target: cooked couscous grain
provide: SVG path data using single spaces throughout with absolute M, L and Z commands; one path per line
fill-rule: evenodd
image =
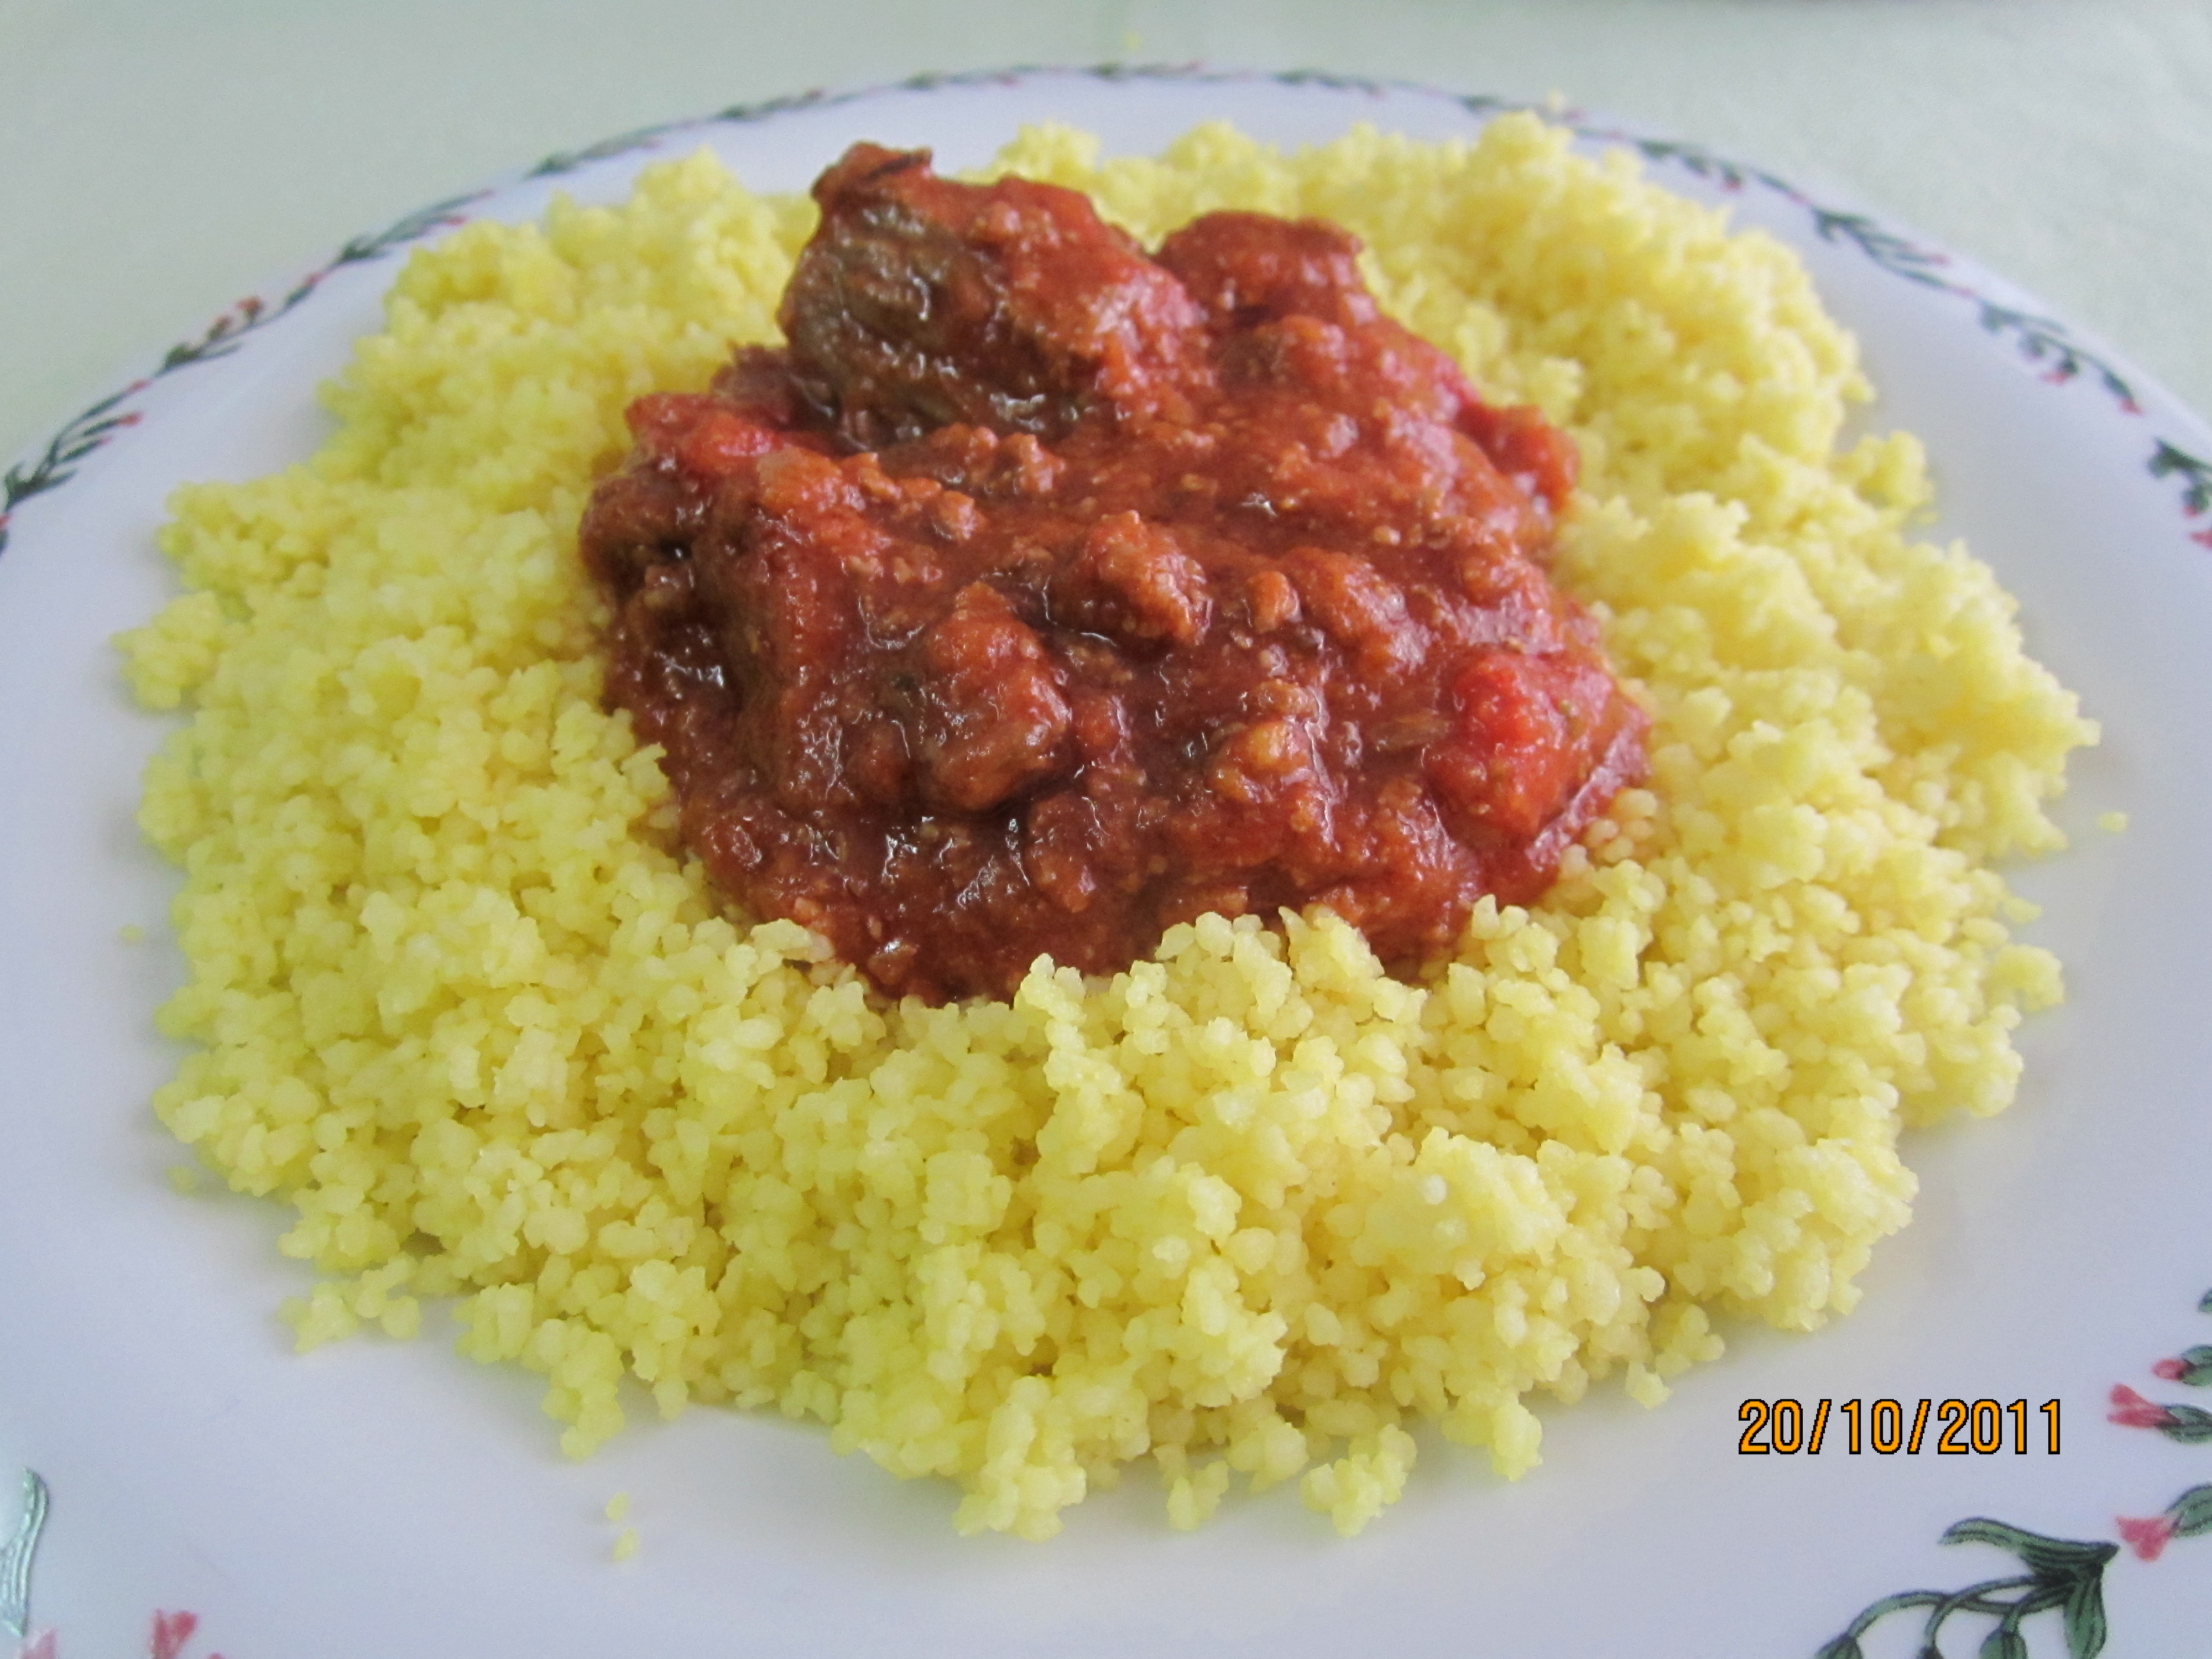
M 1207 127 L 1157 159 L 1101 163 L 1076 133 L 1030 132 L 1000 165 L 1084 189 L 1146 241 L 1217 206 L 1334 217 L 1368 239 L 1372 284 L 1397 315 L 1458 355 L 1489 397 L 1538 403 L 1581 442 L 1585 483 L 1558 562 L 1654 712 L 1649 787 L 1624 793 L 1534 909 L 1480 908 L 1456 959 L 1405 984 L 1332 917 L 1200 921 L 1109 982 L 1038 966 L 1010 1004 L 884 1006 L 800 927 L 727 915 L 674 844 L 665 781 L 601 699 L 593 602 L 574 551 L 579 508 L 624 446 L 623 406 L 647 390 L 702 386 L 738 341 L 763 339 L 811 207 L 748 194 L 707 156 L 650 169 L 626 207 L 556 206 L 540 228 L 472 225 L 414 258 L 329 400 L 338 429 L 313 461 L 270 478 L 183 490 L 165 539 L 190 591 L 125 645 L 143 701 L 192 711 L 149 772 L 142 822 L 187 873 L 174 921 L 193 975 L 163 1019 L 198 1048 L 155 1101 L 161 1119 L 233 1186 L 297 1210 L 283 1248 L 323 1276 L 291 1311 L 303 1346 L 374 1323 L 411 1332 L 424 1299 L 458 1297 L 465 1353 L 535 1369 L 576 1455 L 619 1428 L 625 1376 L 672 1414 L 697 1401 L 815 1418 L 893 1473 L 956 1480 L 959 1526 L 1037 1536 L 1130 1459 L 1156 1462 L 1175 1526 L 1204 1521 L 1237 1475 L 1255 1489 L 1289 1481 L 1348 1533 L 1399 1496 L 1425 1420 L 1517 1476 L 1539 1459 L 1538 1399 L 1571 1401 L 1609 1375 L 1648 1405 L 1741 1317 L 1802 1331 L 1851 1307 L 1871 1249 L 1909 1215 L 1900 1127 L 2012 1099 L 2019 1012 L 2059 996 L 2056 962 L 2007 933 L 2023 913 L 1988 860 L 2061 843 L 2043 808 L 2091 727 L 2021 646 L 2010 602 L 1983 564 L 1906 533 L 1929 497 L 1919 445 L 1900 434 L 1840 445 L 1846 410 L 1866 395 L 1853 350 L 1787 251 L 1515 117 L 1464 144 L 1423 145 L 1364 132 L 1292 157 Z

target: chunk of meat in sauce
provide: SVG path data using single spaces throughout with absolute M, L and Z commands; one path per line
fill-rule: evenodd
M 781 309 L 793 387 L 813 416 L 859 448 L 877 449 L 957 422 L 1057 437 L 1094 410 L 1188 415 L 1187 392 L 1206 377 L 1197 307 L 1182 285 L 1073 192 L 1012 178 L 984 191 L 935 176 L 926 152 L 903 153 L 857 144 L 816 184 L 822 225 L 798 260 Z
M 635 455 L 593 495 L 582 550 L 613 607 L 607 692 L 665 751 L 686 839 L 725 890 L 753 911 L 800 920 L 892 995 L 1009 995 L 1036 957 L 1108 973 L 1147 953 L 1168 926 L 1203 915 L 1329 904 L 1399 965 L 1449 950 L 1480 895 L 1523 902 L 1549 884 L 1565 846 L 1643 767 L 1645 720 L 1612 678 L 1589 617 L 1552 586 L 1541 565 L 1576 474 L 1571 443 L 1533 410 L 1486 406 L 1448 357 L 1382 316 L 1358 275 L 1358 243 L 1332 225 L 1220 212 L 1176 231 L 1150 259 L 1073 193 L 1018 179 L 978 187 L 936 178 L 926 158 L 860 145 L 817 182 L 823 220 L 784 296 L 785 349 L 743 349 L 707 393 L 651 395 L 631 408 Z

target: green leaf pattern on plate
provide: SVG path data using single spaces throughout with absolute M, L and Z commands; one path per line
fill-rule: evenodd
M 2051 1536 L 2002 1521 L 1976 1516 L 1956 1522 L 1942 1534 L 1944 1545 L 1978 1544 L 2009 1553 L 2027 1570 L 2026 1574 L 1988 1578 L 1956 1591 L 1912 1590 L 1881 1598 L 1864 1608 L 1844 1632 L 1818 1649 L 1814 1659 L 1866 1659 L 1861 1638 L 1876 1624 L 1895 1613 L 1925 1609 L 1917 1659 L 1947 1659 L 1942 1644 L 1945 1625 L 1963 1613 L 1994 1620 L 1975 1650 L 1978 1659 L 2033 1659 L 2025 1622 L 2055 1609 L 2069 1659 L 2096 1659 L 2109 1638 L 2103 1573 L 2122 1546 Z M 2171 1540 L 2212 1534 L 2212 1482 L 2188 1488 L 2156 1517 L 2117 1519 L 2120 1538 L 2143 1561 L 2155 1561 Z M 2123 1427 L 2154 1428 L 2178 1443 L 2194 1445 L 2212 1439 L 2212 1413 L 2189 1405 L 2157 1405 L 2124 1385 L 2114 1388 L 2110 1421 Z M 2212 1346 L 2197 1346 L 2153 1367 L 2155 1375 L 2195 1386 L 2212 1386 Z M 2198 1311 L 2212 1315 L 2212 1291 L 2199 1299 Z M 2053 1628 L 2048 1621 L 2035 1626 L 2039 1632 Z

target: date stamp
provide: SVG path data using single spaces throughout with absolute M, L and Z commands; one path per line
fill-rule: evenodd
M 1926 1451 L 1945 1455 L 2029 1455 L 2031 1450 L 2054 1456 L 2061 1451 L 2061 1403 L 2053 1398 L 2033 1408 L 2025 1398 L 2004 1403 L 1990 1398 L 1903 1401 L 1887 1397 L 1868 1400 L 1746 1399 L 1738 1417 L 1745 1425 L 1736 1448 L 1740 1455 L 1818 1455 L 1830 1443 L 1850 1455 L 1916 1455 Z

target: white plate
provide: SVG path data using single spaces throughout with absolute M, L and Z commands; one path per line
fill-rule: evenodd
M 610 200 L 653 157 L 711 144 L 755 187 L 799 188 L 852 137 L 933 145 L 947 165 L 980 162 L 1023 121 L 1059 118 L 1099 131 L 1109 152 L 1154 149 L 1195 121 L 1224 115 L 1275 141 L 1321 140 L 1362 120 L 1429 137 L 1472 131 L 1498 102 L 1334 80 L 1166 71 L 1019 72 L 750 108 L 581 150 L 367 239 L 303 285 L 249 304 L 66 429 L 11 474 L 0 584 L 0 1539 L 9 1535 L 15 1467 L 38 1469 L 52 1495 L 29 1587 L 30 1653 L 334 1659 L 566 1654 L 1139 1654 L 1179 1643 L 1209 1654 L 1814 1654 L 1886 1595 L 2028 1577 L 2014 1553 L 1942 1534 L 1971 1516 L 2118 1552 L 2034 1558 L 2049 1583 L 2101 1589 L 2118 1659 L 2212 1650 L 2212 1537 L 2179 1536 L 2154 1560 L 2160 1522 L 2212 1510 L 2212 1444 L 2115 1387 L 2179 1404 L 2193 1395 L 2168 1358 L 2212 1339 L 2199 1299 L 2212 1284 L 2212 890 L 2199 861 L 2212 842 L 2212 431 L 2002 282 L 1897 232 L 1696 150 L 1577 122 L 1587 142 L 1638 143 L 1660 181 L 1769 228 L 1802 251 L 1832 307 L 1858 332 L 1882 398 L 1875 416 L 1928 440 L 1946 514 L 2020 597 L 2031 644 L 2106 725 L 2064 808 L 2076 849 L 2020 878 L 2049 913 L 2030 934 L 2066 959 L 2071 1000 L 2026 1028 L 2027 1085 L 2003 1118 L 1915 1136 L 1907 1152 L 1924 1180 L 1916 1225 L 1877 1255 L 1863 1310 L 1814 1338 L 1732 1329 L 1733 1351 L 1650 1415 L 1608 1391 L 1547 1415 L 1544 1466 L 1513 1486 L 1431 1439 L 1404 1502 L 1354 1542 L 1340 1542 L 1289 1493 L 1231 1504 L 1199 1535 L 1170 1534 L 1148 1480 L 1083 1504 L 1050 1546 L 952 1536 L 951 1490 L 831 1456 L 820 1431 L 710 1410 L 629 1431 L 585 1465 L 562 1460 L 531 1377 L 463 1362 L 443 1342 L 353 1341 L 295 1359 L 273 1310 L 307 1275 L 277 1255 L 276 1206 L 173 1194 L 163 1173 L 181 1158 L 143 1105 L 175 1063 L 150 1018 L 182 970 L 161 925 L 173 881 L 133 829 L 139 769 L 165 727 L 128 704 L 106 637 L 149 617 L 173 588 L 151 537 L 177 482 L 252 476 L 308 453 L 321 429 L 311 392 L 368 329 L 404 248 L 463 217 L 534 218 L 556 189 Z M 1849 1455 L 1834 1420 L 1820 1455 L 1739 1455 L 1743 1401 L 2060 1401 L 2060 1454 Z M 1866 1654 L 1910 1653 L 1929 1609 L 1900 1606 L 1873 1625 Z M 617 1567 L 602 1504 L 631 1492 L 643 1552 Z M 2025 1652 L 2068 1652 L 2059 1607 L 2020 1623 Z M 1991 1620 L 1967 1607 L 1943 1627 L 1953 1656 L 1978 1651 Z M 23 1613 L 9 1589 L 22 1551 L 0 1559 L 0 1622 Z M 2113 808 L 2133 817 L 2124 836 L 2092 827 Z

